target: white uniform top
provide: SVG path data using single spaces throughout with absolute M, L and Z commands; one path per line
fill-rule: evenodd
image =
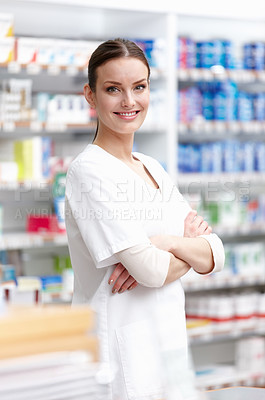
M 115 253 L 138 244 L 149 243 L 149 236 L 160 234 L 168 234 L 183 236 L 184 228 L 184 220 L 191 209 L 160 164 L 150 157 L 139 153 L 133 153 L 145 166 L 158 184 L 160 189 L 153 188 L 123 162 L 96 145 L 89 144 L 81 154 L 72 162 L 67 175 L 65 214 L 69 248 L 74 274 L 74 285 L 73 304 L 87 303 L 91 305 L 97 313 L 98 333 L 100 344 L 100 361 L 109 366 L 111 371 L 115 371 L 115 377 L 109 388 L 106 400 L 139 400 L 160 399 L 165 396 L 162 366 L 166 355 L 174 354 L 181 364 L 186 357 L 187 343 L 184 304 L 184 295 L 180 280 L 175 281 L 160 288 L 149 288 L 138 285 L 135 289 L 119 294 L 112 294 L 108 281 L 116 262 Z M 216 263 L 218 256 L 215 251 L 214 244 L 210 243 Z

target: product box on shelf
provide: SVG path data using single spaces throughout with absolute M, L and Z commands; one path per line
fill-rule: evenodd
M 39 38 L 27 37 L 20 37 L 16 38 L 16 60 L 19 64 L 24 65 L 26 65 L 32 63 L 36 63 L 38 55 L 39 47 Z
M 1 37 L 0 35 L 0 64 L 6 64 L 15 60 L 15 38 L 13 37 Z
M 96 49 L 100 42 L 96 41 L 86 41 L 54 39 L 46 38 L 24 37 L 18 37 L 16 40 L 16 60 L 19 64 L 23 65 L 36 64 L 42 67 L 52 66 L 63 67 L 85 68 L 87 66 L 90 54 Z
M 0 184 L 3 183 L 10 183 L 17 182 L 18 178 L 18 166 L 16 162 L 10 161 L 0 161 Z
M 28 215 L 27 218 L 26 230 L 27 232 L 36 233 L 42 233 L 46 234 L 53 233 L 64 233 L 65 229 L 60 226 L 58 220 L 57 215 L 53 214 L 51 215 Z
M 17 179 L 20 183 L 28 180 L 36 182 L 40 181 L 42 179 L 45 181 L 50 179 L 50 158 L 52 154 L 52 140 L 48 137 L 44 137 L 36 136 L 30 139 L 20 140 L 16 140 L 14 143 L 14 157 L 18 170 Z
M 30 277 L 18 276 L 11 282 L 13 283 L 3 281 L 2 285 L 4 290 L 5 300 L 7 304 L 18 305 L 20 306 L 25 305 L 34 305 L 42 303 L 41 294 L 41 280 L 37 277 Z
M 14 35 L 14 15 L 10 13 L 0 13 L 0 38 L 5 37 L 9 37 Z
M 1 120 L 5 123 L 9 122 L 14 124 L 15 122 L 30 121 L 32 116 L 32 79 L 8 79 L 2 81 L 1 85 L 2 89 L 1 98 L 0 96 Z M 15 129 L 15 127 L 12 128 Z

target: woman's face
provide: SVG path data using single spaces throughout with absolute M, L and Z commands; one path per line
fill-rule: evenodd
M 88 85 L 85 89 L 86 97 L 91 106 L 96 109 L 99 121 L 99 132 L 110 131 L 121 134 L 126 134 L 134 132 L 142 125 L 147 113 L 149 102 L 149 90 L 148 71 L 147 67 L 141 60 L 131 57 L 124 57 L 115 59 L 109 61 L 97 68 L 97 79 L 95 92 L 92 92 Z

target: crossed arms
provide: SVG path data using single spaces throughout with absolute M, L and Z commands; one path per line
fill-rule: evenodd
M 159 249 L 169 253 L 169 265 L 166 265 L 165 277 L 162 286 L 170 283 L 180 278 L 188 272 L 190 268 L 201 274 L 206 274 L 211 272 L 215 267 L 215 261 L 211 246 L 208 240 L 211 236 L 212 229 L 202 217 L 197 215 L 196 211 L 192 210 L 187 216 L 184 222 L 184 237 L 168 235 L 162 235 L 154 236 L 150 238 L 152 245 Z M 112 293 L 121 293 L 126 290 L 130 290 L 136 287 L 139 283 L 135 278 L 134 273 L 130 274 L 125 267 L 126 263 L 119 262 L 116 266 L 109 279 L 109 285 L 113 284 Z M 217 236 L 220 257 L 218 269 L 222 269 L 224 261 L 223 248 L 220 240 Z M 152 280 L 152 266 L 151 264 L 149 275 Z M 153 286 L 147 283 L 147 281 L 145 286 Z M 140 282 L 144 285 L 145 283 Z

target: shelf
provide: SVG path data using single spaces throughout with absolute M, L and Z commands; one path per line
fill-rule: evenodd
M 202 119 L 198 119 L 193 122 L 187 123 L 180 122 L 178 125 L 179 139 L 180 142 L 199 142 L 223 140 L 227 140 L 228 136 L 230 140 L 230 138 L 237 139 L 248 140 L 246 139 L 255 140 L 264 139 L 265 133 L 265 122 L 261 121 L 246 121 L 248 122 L 232 121 L 228 122 L 224 121 L 207 121 Z
M 80 136 L 91 135 L 95 133 L 96 127 L 96 121 L 92 121 L 87 124 L 70 124 L 58 123 L 54 124 L 48 123 L 44 123 L 37 121 L 30 122 L 26 121 L 13 123 L 15 122 L 0 123 L 0 139 L 17 139 L 25 137 L 42 136 L 55 136 L 56 139 L 61 138 L 65 138 L 65 135 L 71 135 Z M 162 132 L 165 130 L 165 126 L 156 125 L 152 125 L 148 124 L 148 125 L 141 127 L 136 133 L 137 137 L 141 134 L 153 134 Z
M 31 79 L 33 83 L 33 92 L 62 93 L 60 94 L 75 93 L 83 93 L 83 89 L 84 85 L 87 81 L 87 67 L 61 66 L 54 65 L 44 66 L 38 65 L 33 63 L 28 65 L 21 65 L 16 62 L 12 62 L 8 64 L 0 64 L 0 80 L 13 78 L 20 79 Z M 161 79 L 165 79 L 165 72 L 157 68 L 151 68 L 151 80 L 155 81 Z
M 248 70 L 244 69 L 243 70 L 233 69 L 225 69 L 220 65 L 216 65 L 208 69 L 201 68 L 183 69 L 179 69 L 177 72 L 177 76 L 180 82 L 190 82 L 222 80 L 232 80 L 238 83 L 254 83 L 256 82 L 265 83 L 265 71 Z
M 201 291 L 205 292 L 205 290 L 209 291 L 214 290 L 224 290 L 238 288 L 242 288 L 255 287 L 259 286 L 261 287 L 265 286 L 265 276 L 246 276 L 248 277 L 232 275 L 221 279 L 221 276 L 215 277 L 215 275 L 210 275 L 207 277 L 198 279 L 190 282 L 183 280 L 182 281 L 183 286 L 186 293 L 200 292 Z
M 34 121 L 30 122 L 26 121 L 24 122 L 8 122 L 0 124 L 0 139 L 17 139 L 21 137 L 42 136 L 50 136 L 55 135 L 58 137 L 67 135 L 82 134 L 82 135 L 91 134 L 95 131 L 96 127 L 96 122 L 92 121 L 87 124 L 67 124 L 59 123 L 55 124 L 47 123 L 43 123 L 38 121 Z
M 198 319 L 198 326 L 193 328 L 189 328 L 187 329 L 189 340 L 190 345 L 199 345 L 209 343 L 224 341 L 235 340 L 252 336 L 260 335 L 265 336 L 265 321 L 258 321 L 258 322 L 254 319 L 249 321 L 245 325 L 237 325 L 237 322 L 228 322 L 216 324 L 208 323 L 205 322 L 203 325 L 199 326 L 200 321 Z M 186 325 L 189 326 L 189 319 Z
M 260 387 L 264 386 L 265 382 L 265 376 L 264 371 L 255 372 L 251 371 L 239 371 L 235 366 L 227 365 L 211 365 L 209 366 L 205 366 L 197 370 L 196 375 L 196 385 L 198 389 L 205 390 L 214 390 L 236 386 L 249 386 Z
M 265 183 L 265 172 L 250 172 L 240 171 L 242 172 L 226 173 L 179 173 L 177 176 L 177 185 L 181 186 L 198 184 L 203 186 L 211 183 L 218 183 L 222 184 L 231 183 L 242 183 L 261 184 Z
M 66 234 L 62 233 L 45 233 L 41 234 L 33 233 L 25 233 L 15 233 L 3 234 L 0 238 L 0 251 L 3 250 L 25 249 L 32 248 L 41 248 L 54 247 L 67 246 L 67 238 Z

